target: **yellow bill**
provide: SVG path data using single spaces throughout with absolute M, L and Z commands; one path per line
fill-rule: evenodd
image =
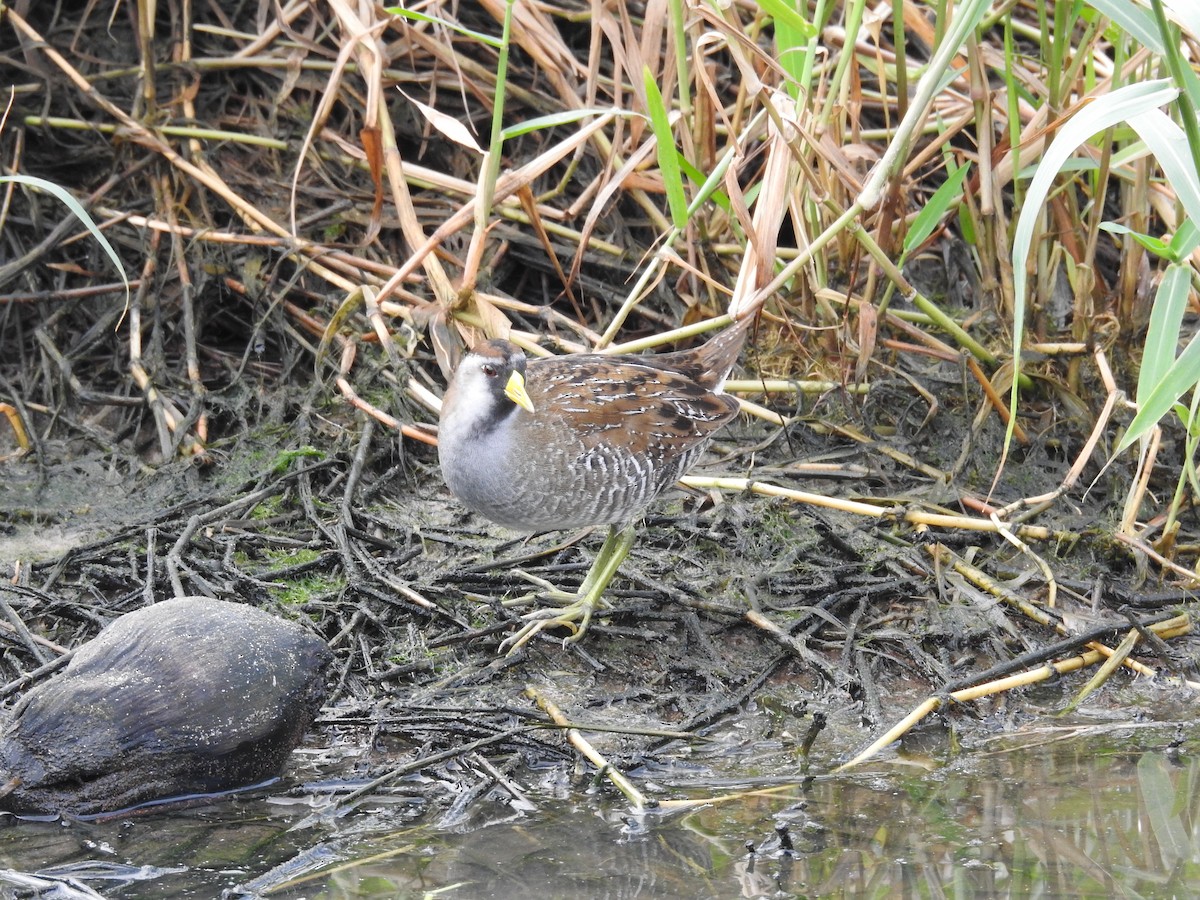
M 505 388 L 505 395 L 516 404 L 531 414 L 535 412 L 535 409 L 525 387 L 525 381 L 521 372 L 514 370 L 507 382 Z

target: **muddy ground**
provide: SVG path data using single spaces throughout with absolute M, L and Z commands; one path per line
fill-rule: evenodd
M 3 661 L 10 700 L 28 684 L 18 678 L 62 650 L 79 645 L 115 616 L 177 593 L 247 602 L 304 623 L 335 650 L 330 698 L 308 746 L 358 744 L 364 776 L 403 770 L 437 756 L 447 778 L 466 778 L 453 751 L 489 738 L 488 757 L 506 771 L 576 758 L 535 700 L 551 700 L 571 722 L 582 724 L 619 769 L 649 765 L 755 704 L 773 708 L 771 720 L 797 749 L 797 771 L 826 770 L 859 750 L 923 696 L 974 683 L 994 666 L 1022 657 L 1018 668 L 1036 668 L 1038 650 L 1061 642 L 1060 637 L 936 564 L 931 550 L 938 541 L 1037 605 L 1047 596 L 1041 570 L 994 534 L 922 533 L 906 525 L 760 496 L 672 492 L 648 510 L 636 544 L 585 639 L 576 645 L 546 633 L 509 658 L 497 650 L 534 601 L 522 571 L 568 588 L 580 581 L 603 534 L 514 535 L 463 511 L 441 483 L 433 449 L 398 438 L 316 383 L 304 386 L 242 380 L 212 387 L 243 407 L 239 422 L 212 443 L 207 461 L 148 462 L 131 445 L 102 440 L 81 409 L 63 411 L 59 430 L 76 436 L 41 441 L 36 452 L 17 455 L 7 433 L 0 496 L 5 613 Z M 995 421 L 973 430 L 954 401 L 952 365 L 929 374 L 947 385 L 938 414 L 922 426 L 925 410 L 889 401 L 890 384 L 877 383 L 863 403 L 829 393 L 786 430 L 743 418 L 724 432 L 697 473 L 745 474 L 805 490 L 909 508 L 940 508 L 949 488 L 885 456 L 885 445 L 816 435 L 810 423 L 836 416 L 937 467 L 970 460 L 961 477 L 986 485 L 1002 433 Z M 1078 633 L 1109 622 L 1114 642 L 1130 628 L 1126 612 L 1149 621 L 1197 606 L 1187 593 L 1140 581 L 1136 564 L 1106 537 L 1120 479 L 1110 476 L 1056 510 L 1053 528 L 1062 535 L 1035 548 L 1060 579 L 1056 614 Z M 1081 438 L 1066 422 L 1009 463 L 1009 478 L 1026 494 L 1052 489 L 1067 465 L 1056 450 Z M 1020 692 L 953 707 L 934 727 L 952 726 L 963 744 L 1026 720 Z M 1164 672 L 1158 691 L 1178 699 L 1174 676 L 1194 676 L 1200 643 L 1188 637 L 1173 644 L 1173 660 L 1146 659 Z M 1111 713 L 1145 704 L 1145 690 L 1120 673 L 1088 702 Z M 833 477 L 816 477 L 806 465 L 834 462 Z M 55 647 L 23 639 L 20 624 Z

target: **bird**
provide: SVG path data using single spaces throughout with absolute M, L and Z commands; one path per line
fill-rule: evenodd
M 501 652 L 513 653 L 544 629 L 566 627 L 571 633 L 567 641 L 581 640 L 604 591 L 633 545 L 637 515 L 694 464 L 717 432 L 739 414 L 739 402 L 721 390 L 757 317 L 748 314 L 694 349 L 646 355 L 569 354 L 529 359 L 519 347 L 504 339 L 488 340 L 467 351 L 452 374 L 442 402 L 438 430 L 438 454 L 443 477 L 452 494 L 468 509 L 514 531 L 539 532 L 608 525 L 606 540 L 576 593 L 550 592 L 566 605 L 530 612 L 522 629 L 501 644 Z

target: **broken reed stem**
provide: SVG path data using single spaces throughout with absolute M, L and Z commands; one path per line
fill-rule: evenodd
M 926 699 L 883 735 L 849 761 L 834 769 L 834 773 L 843 772 L 866 761 L 900 738 L 931 713 L 943 706 L 947 699 L 954 702 L 965 702 L 1037 683 L 1093 665 L 1105 658 L 1105 654 L 1096 648 L 1078 655 L 980 685 L 951 692 L 943 696 L 934 695 Z M 1147 627 L 1162 640 L 1190 634 L 1192 630 L 1191 618 L 1184 614 Z
M 1131 548 L 1140 552 L 1180 577 L 1188 580 L 1194 585 L 1200 582 L 1200 574 L 1190 571 L 1177 563 L 1163 556 L 1143 540 L 1130 535 L 1119 532 L 1113 535 L 1115 541 L 1125 544 Z
M 21 453 L 28 452 L 32 446 L 18 409 L 9 403 L 0 403 L 0 413 L 6 417 L 13 431 Z M 0 457 L 0 462 L 11 457 Z
M 555 724 L 566 729 L 567 738 L 572 745 L 598 769 L 599 774 L 609 779 L 633 805 L 638 812 L 650 806 L 658 806 L 657 801 L 648 800 L 622 772 L 612 766 L 600 752 L 575 728 L 570 726 L 569 721 L 560 708 L 533 686 L 527 686 L 524 693 L 536 702 L 539 708 L 552 718 Z
M 818 380 L 809 380 L 757 379 L 729 379 L 724 385 L 724 390 L 728 393 L 787 393 L 824 394 L 833 391 L 843 391 L 848 394 L 864 395 L 869 392 L 870 385 L 866 383 L 854 383 L 844 384 L 837 382 Z
M 165 125 L 158 125 L 155 130 L 164 135 L 175 137 L 233 143 L 285 151 L 289 146 L 287 142 L 268 137 L 240 132 L 189 126 Z M 122 126 L 109 123 L 94 123 L 81 120 L 61 117 L 47 117 L 30 115 L 23 118 L 24 125 L 34 128 L 53 128 L 101 133 L 109 135 L 119 134 L 122 130 Z
M 665 811 L 678 811 L 741 800 L 752 797 L 767 797 L 783 793 L 795 792 L 800 783 L 799 779 L 797 782 L 765 788 L 731 792 L 726 794 L 706 796 L 702 797 L 659 801 L 658 808 Z
M 1111 675 L 1127 661 L 1142 636 L 1137 629 L 1131 629 L 1125 637 L 1092 677 L 1076 695 L 1063 712 L 1071 712 L 1091 693 L 1106 682 Z
M 1075 540 L 1078 536 L 1068 532 L 1058 532 L 1044 527 L 1022 525 L 1014 528 L 985 519 L 934 513 L 917 510 L 905 511 L 898 507 L 878 505 L 831 497 L 783 487 L 772 483 L 743 477 L 708 477 L 690 475 L 679 478 L 679 483 L 696 490 L 730 490 L 779 497 L 810 505 L 878 518 L 888 518 L 917 526 L 926 526 L 995 533 L 1009 531 L 1023 538 L 1035 540 Z
M 534 687 L 527 686 L 524 693 L 535 701 L 540 709 L 548 715 L 557 726 L 564 728 L 570 743 L 597 768 L 599 774 L 609 779 L 633 805 L 635 813 L 653 809 L 677 811 L 755 796 L 766 796 L 794 791 L 797 785 L 792 783 L 769 788 L 741 791 L 715 796 L 660 801 L 646 798 L 625 775 L 611 765 L 601 753 L 575 728 L 570 725 L 570 721 L 557 705 Z M 681 735 L 672 732 L 672 737 Z

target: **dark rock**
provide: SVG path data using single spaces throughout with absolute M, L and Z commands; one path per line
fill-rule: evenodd
M 14 708 L 0 738 L 0 784 L 7 782 L 12 791 L 0 799 L 0 808 L 16 811 L 82 815 L 117 810 L 153 799 L 225 790 L 254 784 L 276 776 L 320 708 L 326 692 L 322 674 L 332 655 L 324 643 L 298 626 L 246 605 L 193 597 L 165 601 L 118 618 L 79 650 L 62 672 L 28 692 Z

